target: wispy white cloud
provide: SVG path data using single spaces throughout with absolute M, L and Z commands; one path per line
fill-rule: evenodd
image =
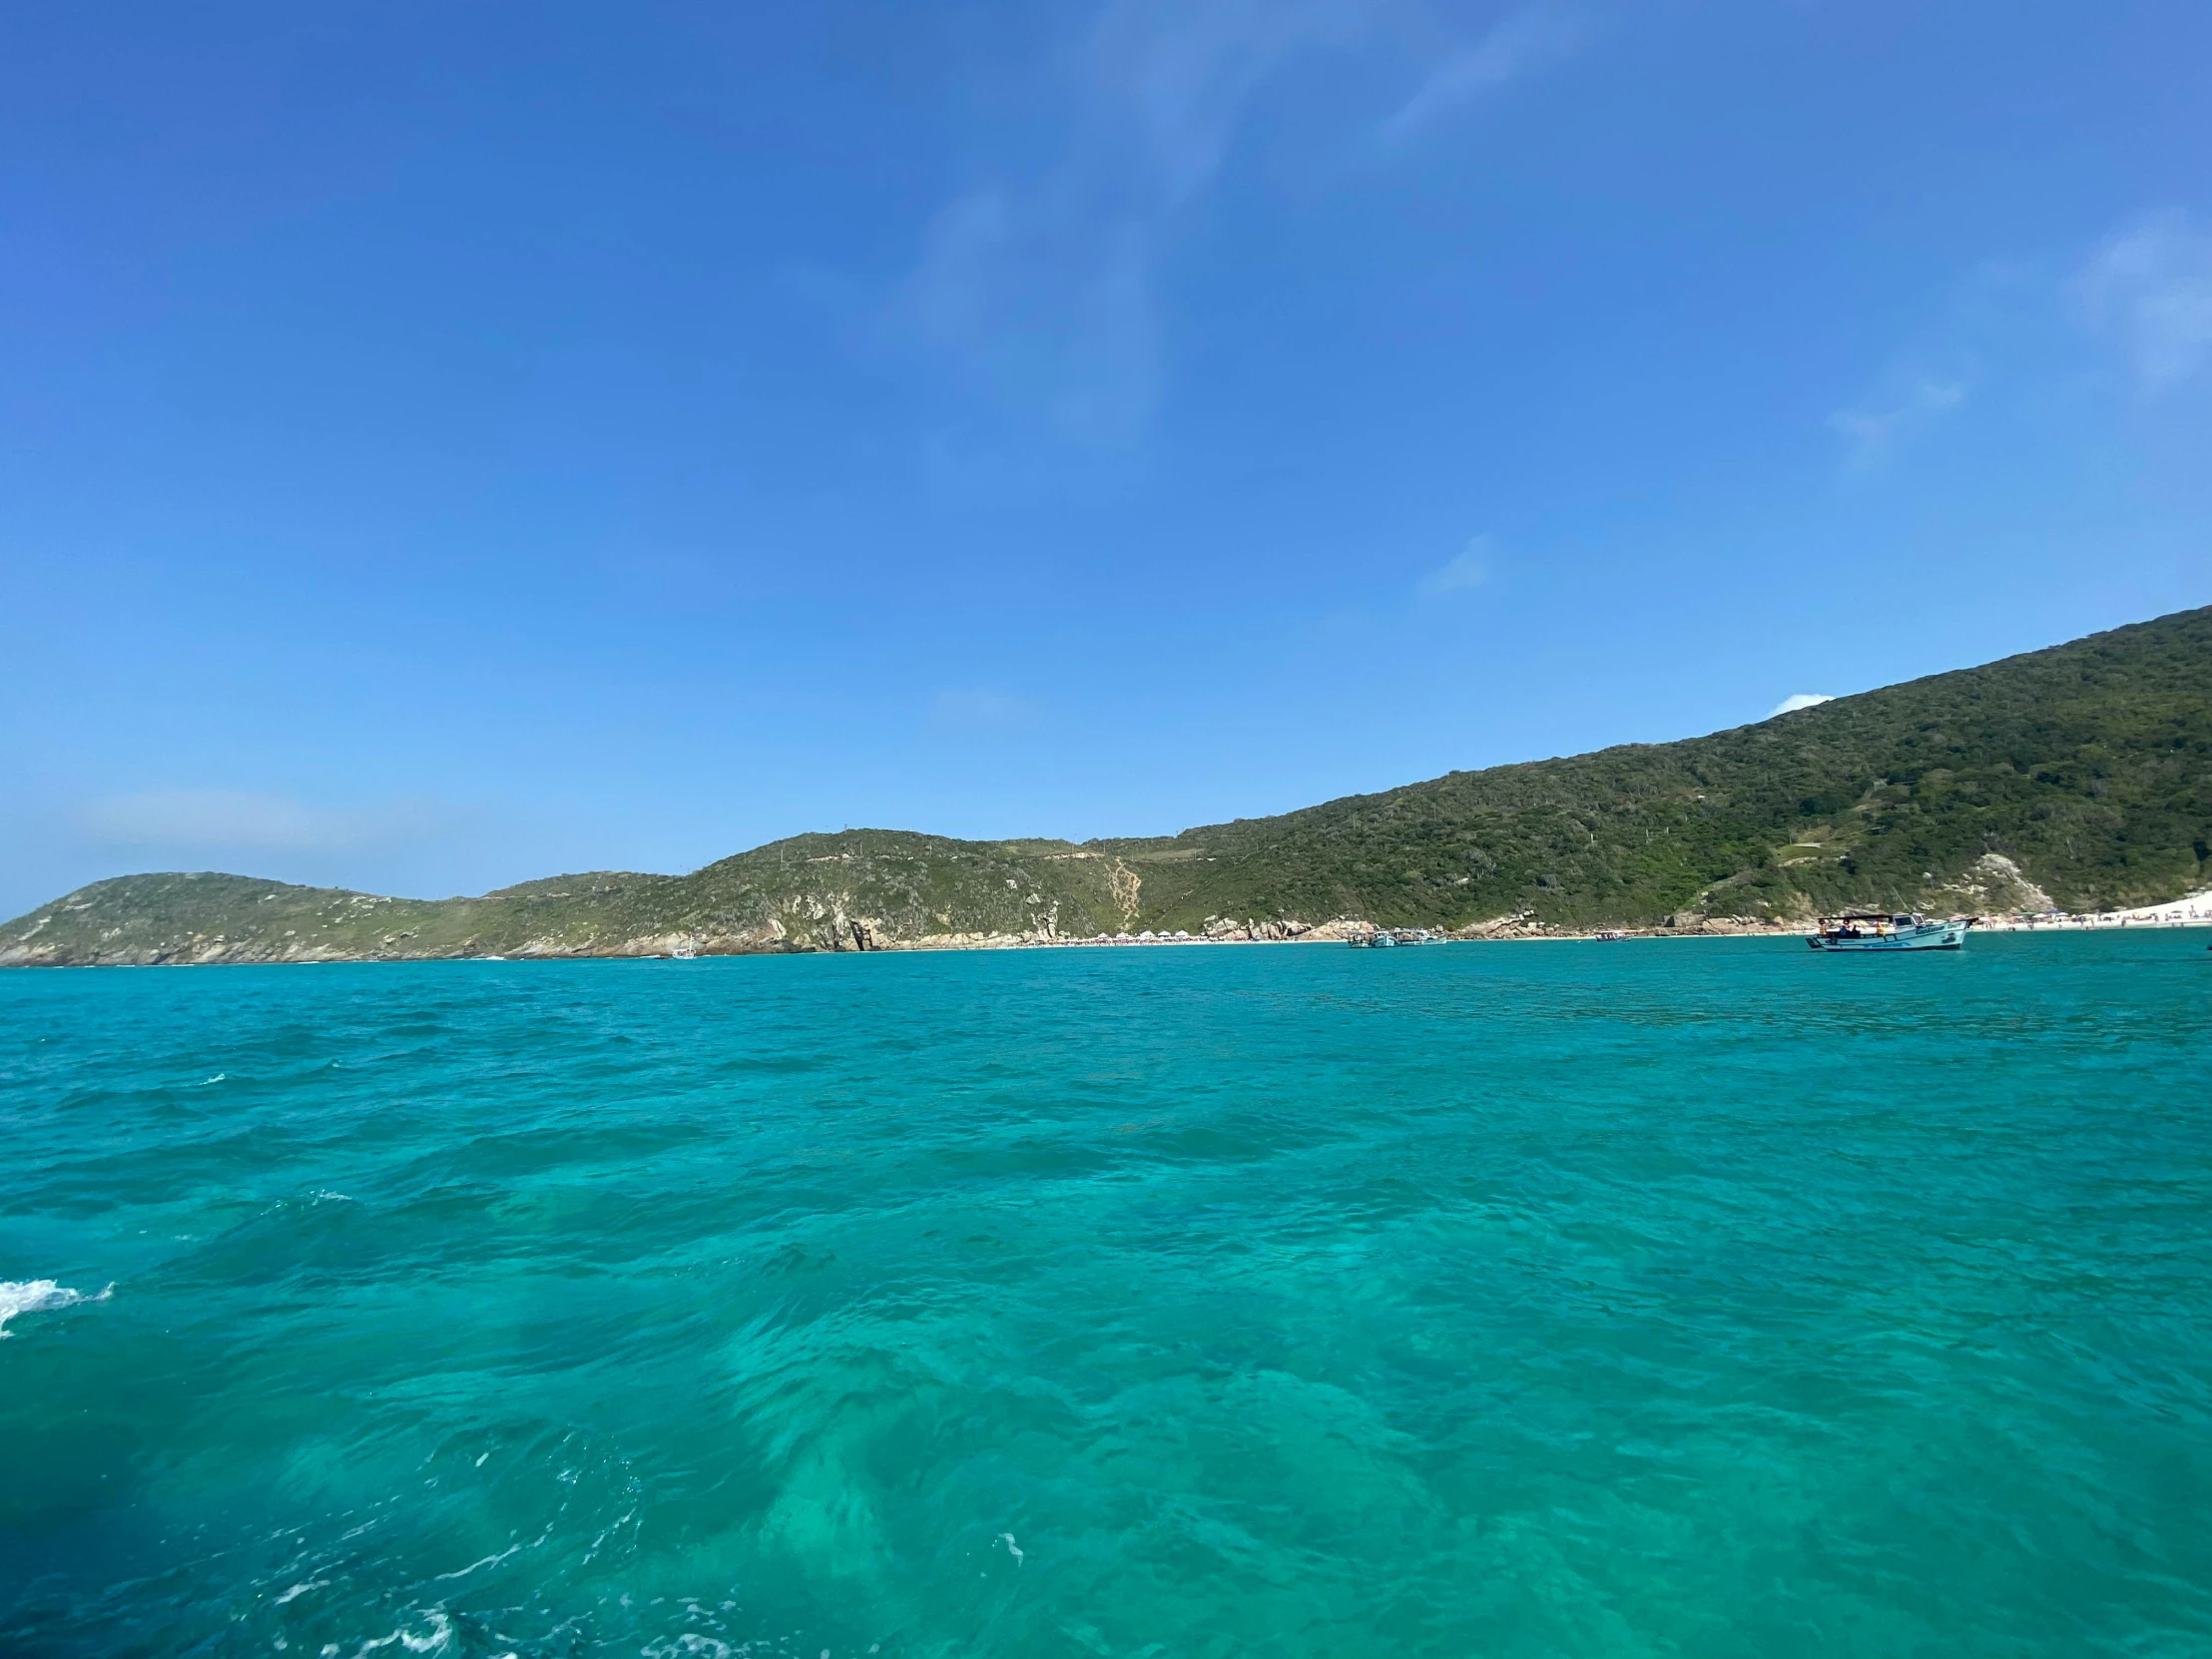
M 436 830 L 443 818 L 436 808 L 414 804 L 358 812 L 319 808 L 277 795 L 211 789 L 176 789 L 107 797 L 83 803 L 74 814 L 79 831 L 94 842 L 115 847 L 186 850 L 320 851 L 351 850 L 410 838 Z
M 1140 435 L 1160 391 L 1162 351 L 1156 273 L 1159 248 L 1175 215 L 1212 183 L 1223 164 L 1239 114 L 1267 73 L 1298 48 L 1356 26 L 1366 8 L 1355 0 L 1296 0 L 1290 5 L 1244 0 L 1111 0 L 1075 39 L 1059 68 L 1069 115 L 1060 153 L 1023 180 L 1000 180 L 959 193 L 935 214 L 924 231 L 919 259 L 892 296 L 885 315 L 893 335 L 919 347 L 970 390 L 1023 415 L 1042 415 L 1061 438 L 1093 447 L 1125 444 Z
M 1906 434 L 1953 411 L 1966 401 L 1971 389 L 1971 371 L 1932 372 L 1919 369 L 1901 369 L 1888 374 L 1862 401 L 1834 412 L 1829 419 L 1830 428 L 1847 442 L 1850 463 L 1859 468 L 1871 465 L 1886 457 Z
M 1536 8 L 1506 17 L 1478 39 L 1459 47 L 1437 63 L 1419 87 L 1382 126 L 1381 135 L 1387 144 L 1400 144 L 1458 108 L 1573 50 L 1582 41 L 1583 28 L 1574 18 L 1547 8 Z
M 1065 114 L 1031 166 L 1002 168 L 950 196 L 925 225 L 915 261 L 891 292 L 878 318 L 885 337 L 935 363 L 970 392 L 1081 445 L 1113 448 L 1141 437 L 1167 377 L 1158 268 L 1180 218 L 1215 184 L 1232 151 L 1239 124 L 1265 81 L 1302 52 L 1373 40 L 1383 22 L 1420 12 L 1423 0 L 1106 0 L 1069 39 L 1047 70 Z M 1571 48 L 1578 30 L 1562 13 L 1542 8 L 1519 12 L 1427 65 L 1417 90 L 1383 124 L 1386 141 L 1405 139 L 1456 106 Z
M 924 235 L 921 259 L 894 298 L 893 316 L 907 334 L 940 360 L 969 388 L 1019 410 L 1043 412 L 1062 436 L 1083 443 L 1109 445 L 1134 437 L 1153 405 L 1159 377 L 1159 334 L 1150 274 L 1150 227 L 1138 216 L 1093 220 L 1071 204 L 1017 201 L 1000 191 L 978 191 L 951 201 L 933 218 Z
M 1147 185 L 1169 204 L 1181 203 L 1211 183 L 1225 159 L 1237 120 L 1265 78 L 1293 53 L 1314 45 L 1349 39 L 1363 31 L 1382 8 L 1375 0 L 1112 0 L 1100 10 L 1077 55 L 1077 80 L 1085 91 L 1091 146 L 1112 153 L 1133 137 Z
M 2212 236 L 2196 231 L 2184 213 L 2169 211 L 2144 218 L 2104 240 L 2078 274 L 2074 290 L 2090 325 L 2122 337 L 2141 385 L 2154 392 L 2193 376 L 2212 356 Z
M 1436 598 L 1473 590 L 1487 583 L 1491 573 L 1493 549 L 1488 536 L 1476 536 L 1455 556 L 1422 577 L 1416 585 L 1416 593 L 1423 598 Z
M 1795 693 L 1785 698 L 1769 712 L 1765 718 L 1770 719 L 1786 714 L 1817 706 L 1836 699 L 1829 694 Z

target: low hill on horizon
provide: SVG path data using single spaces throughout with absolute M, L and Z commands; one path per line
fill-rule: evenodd
M 1466 772 L 1284 814 L 1141 839 L 969 841 L 882 829 L 801 835 L 736 854 L 685 875 L 595 872 L 533 880 L 476 897 L 408 900 L 211 872 L 128 875 L 93 883 L 0 926 L 0 965 L 41 965 L 714 953 L 1017 942 L 1139 929 L 1279 938 L 1332 921 L 1483 931 L 1772 923 L 1849 905 L 1930 909 L 2104 908 L 2173 898 L 2212 879 L 2212 606 L 1862 694 L 1709 736 Z

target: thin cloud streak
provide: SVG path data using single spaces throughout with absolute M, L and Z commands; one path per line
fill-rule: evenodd
M 998 191 L 981 191 L 956 199 L 935 215 L 924 235 L 922 258 L 892 300 L 892 325 L 946 366 L 969 391 L 1016 409 L 1044 412 L 1061 436 L 1081 444 L 1105 447 L 1130 440 L 1142 426 L 1155 400 L 1159 378 L 1159 330 L 1152 295 L 1148 226 L 1134 217 L 1098 220 L 1050 204 L 1019 203 Z
M 1023 186 L 996 182 L 963 191 L 934 214 L 923 235 L 920 256 L 885 307 L 887 330 L 944 367 L 968 391 L 1019 415 L 1042 415 L 1062 440 L 1093 449 L 1127 446 L 1143 434 L 1164 378 L 1156 266 L 1170 223 L 1218 175 L 1243 108 L 1265 77 L 1295 49 L 1357 28 L 1366 8 L 1341 2 L 1268 7 L 1245 0 L 1169 5 L 1153 0 L 1119 0 L 1103 9 L 1064 63 L 1074 115 L 1065 155 Z
M 1386 145 L 1400 145 L 1458 108 L 1575 49 L 1583 38 L 1583 28 L 1575 20 L 1540 8 L 1507 17 L 1479 40 L 1455 51 L 1439 63 L 1415 93 L 1382 125 L 1381 136 Z
M 1146 184 L 1167 206 L 1181 205 L 1209 185 L 1221 168 L 1242 110 L 1267 77 L 1289 56 L 1309 46 L 1348 40 L 1366 30 L 1379 8 L 1365 0 L 1306 0 L 1302 3 L 1267 5 L 1254 0 L 1117 0 L 1103 9 L 1079 52 L 1078 80 L 1088 90 L 1093 143 L 1109 154 L 1134 142 Z
M 1956 409 L 1969 397 L 1970 378 L 1963 374 L 1946 375 L 1913 374 L 1895 377 L 1880 395 L 1832 413 L 1829 427 L 1848 442 L 1850 463 L 1857 468 L 1872 466 L 1890 453 L 1905 434 Z
M 1420 598 L 1431 599 L 1471 591 L 1484 585 L 1490 577 L 1492 547 L 1488 536 L 1476 536 L 1453 558 L 1421 578 L 1416 585 L 1416 592 Z
M 1141 439 L 1168 378 L 1158 269 L 1180 219 L 1211 189 L 1229 159 L 1239 123 L 1262 84 L 1302 51 L 1351 46 L 1405 9 L 1405 0 L 1111 0 L 1072 41 L 1057 63 L 1069 116 L 1059 152 L 1027 178 L 982 178 L 948 198 L 924 227 L 916 259 L 880 308 L 879 331 L 890 343 L 933 362 L 967 393 L 1018 417 L 1042 419 L 1061 440 L 1086 448 L 1123 448 Z M 1581 26 L 1551 9 L 1519 11 L 1437 62 L 1381 130 L 1389 144 L 1411 137 L 1454 108 L 1574 48 Z

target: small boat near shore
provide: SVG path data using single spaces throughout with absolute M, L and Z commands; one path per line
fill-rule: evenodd
M 1398 929 L 1379 929 L 1367 934 L 1356 934 L 1346 941 L 1354 948 L 1386 948 L 1402 945 L 1447 943 L 1448 939 L 1444 933 L 1426 928 L 1402 928 Z
M 1818 930 L 1807 938 L 1808 945 L 1816 951 L 1955 950 L 1961 948 L 1968 930 L 1979 917 L 1934 920 L 1919 914 L 1886 914 L 1856 911 L 1819 919 Z

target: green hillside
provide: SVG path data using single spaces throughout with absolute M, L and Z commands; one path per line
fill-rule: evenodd
M 216 873 L 131 875 L 94 883 L 0 928 L 0 965 L 369 959 L 482 955 L 547 956 L 871 948 L 924 941 L 957 943 L 1090 934 L 1123 925 L 1135 912 L 1136 883 L 1120 860 L 1061 841 L 970 842 L 898 831 L 859 830 L 794 837 L 727 858 L 686 876 L 596 872 L 531 881 L 477 897 L 433 901 L 383 897 Z
M 1316 916 L 1350 912 L 1386 924 L 1445 924 L 1522 909 L 1558 925 L 1646 924 L 1685 910 L 1756 917 L 1790 916 L 1842 905 L 1913 906 L 2006 884 L 1987 854 L 2009 859 L 2062 908 L 2087 909 L 2171 897 L 2204 883 L 2212 817 L 2212 607 L 1996 662 L 1848 698 L 1704 738 L 1466 773 L 1265 819 L 1197 829 L 1166 840 L 1102 842 L 1143 875 L 1146 917 L 1179 925 L 1209 913 Z
M 93 884 L 0 927 L 0 964 L 610 954 L 856 948 L 1067 937 L 1132 928 L 1281 934 L 1335 918 L 1463 929 L 1510 920 L 1519 929 L 1700 924 L 1712 916 L 1771 922 L 1850 904 L 1942 909 L 2099 908 L 2170 898 L 2212 880 L 2212 607 L 1862 695 L 1708 737 L 1465 773 L 1286 814 L 1142 840 L 969 842 L 887 830 L 801 836 L 741 853 L 684 876 L 599 872 L 538 880 L 474 898 L 412 901 L 210 873 L 131 875 Z

